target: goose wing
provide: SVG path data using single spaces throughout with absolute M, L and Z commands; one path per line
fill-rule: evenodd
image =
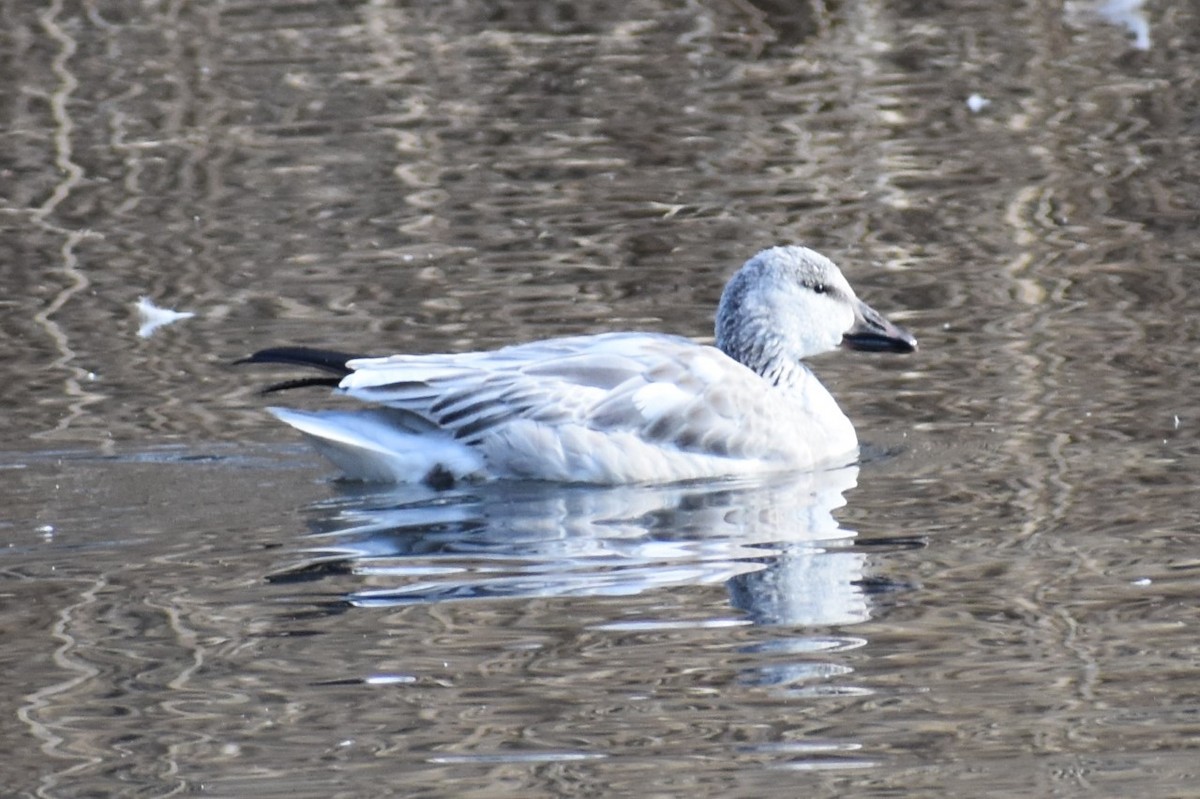
M 476 443 L 508 422 L 523 418 L 551 426 L 578 425 L 601 432 L 631 431 L 644 441 L 712 455 L 763 457 L 778 448 L 771 423 L 785 415 L 784 403 L 761 377 L 713 348 L 671 335 L 620 333 L 556 339 L 513 346 L 490 352 L 416 356 L 405 355 L 349 361 L 352 373 L 342 380 L 340 388 L 354 397 L 416 414 L 465 443 Z

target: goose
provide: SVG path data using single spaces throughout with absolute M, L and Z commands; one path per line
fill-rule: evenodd
M 859 299 L 835 263 L 803 246 L 776 246 L 754 254 L 728 281 L 716 310 L 715 347 L 674 335 L 650 332 L 615 332 L 533 341 L 489 351 L 368 357 L 302 347 L 280 347 L 258 351 L 240 362 L 300 365 L 333 374 L 270 385 L 263 393 L 311 385 L 326 385 L 372 407 L 313 411 L 269 407 L 275 417 L 299 431 L 349 479 L 382 482 L 422 482 L 440 489 L 462 481 L 514 479 L 596 484 L 663 483 L 843 466 L 858 459 L 858 441 L 853 425 L 803 359 L 841 347 L 871 352 L 915 352 L 917 339 Z

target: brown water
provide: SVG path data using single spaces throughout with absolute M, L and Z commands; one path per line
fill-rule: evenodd
M 1093 3 L 552 3 L 11 2 L 0 2 L 3 146 L 0 150 L 3 514 L 0 784 L 13 796 L 510 796 L 1194 796 L 1200 733 L 1199 379 L 1200 19 L 1192 5 L 1156 3 L 1123 19 Z M 346 486 L 265 412 L 256 388 L 276 375 L 231 368 L 229 361 L 263 345 L 299 343 L 373 352 L 459 350 L 565 333 L 640 328 L 706 336 L 723 279 L 758 247 L 800 240 L 836 258 L 865 298 L 918 333 L 923 349 L 913 358 L 831 355 L 815 364 L 867 442 L 859 468 L 757 483 L 599 490 L 524 485 L 445 492 Z M 195 315 L 140 338 L 134 306 L 140 296 Z

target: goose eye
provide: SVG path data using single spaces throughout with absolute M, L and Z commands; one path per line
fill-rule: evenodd
M 828 286 L 822 283 L 816 283 L 811 286 L 811 288 L 815 293 L 820 294 L 826 294 L 830 290 Z

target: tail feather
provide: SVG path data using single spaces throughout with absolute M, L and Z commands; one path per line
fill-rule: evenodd
M 425 482 L 440 488 L 462 479 L 476 479 L 485 472 L 482 458 L 470 448 L 446 435 L 429 435 L 434 426 L 412 415 L 385 408 L 339 411 L 331 410 L 312 412 L 273 407 L 268 409 L 276 417 L 303 433 L 317 449 L 343 471 L 348 478 L 376 482 Z

